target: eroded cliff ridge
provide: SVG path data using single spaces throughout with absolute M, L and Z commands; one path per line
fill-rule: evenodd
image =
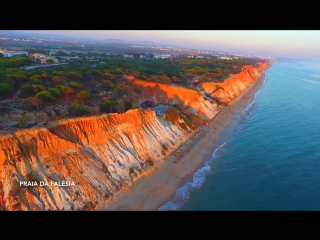
M 187 113 L 192 113 L 198 116 L 207 120 L 212 119 L 217 112 L 217 105 L 215 102 L 211 102 L 203 96 L 197 91 L 189 89 L 183 87 L 175 86 L 152 82 L 148 82 L 136 79 L 130 76 L 126 77 L 126 83 L 135 89 L 139 90 L 141 93 L 141 98 L 144 100 L 148 100 L 152 101 L 156 103 L 163 103 L 172 105 L 177 104 L 179 108 L 183 110 Z
M 149 110 L 136 109 L 122 113 L 104 114 L 96 116 L 62 120 L 51 122 L 45 127 L 35 127 L 14 132 L 0 135 L 0 210 L 90 210 L 100 203 L 131 183 L 133 177 L 139 176 L 152 170 L 156 164 L 161 162 L 169 151 L 186 139 L 191 132 L 191 124 L 184 116 L 174 113 L 172 117 L 157 115 L 155 111 Z M 171 105 L 176 104 L 185 113 L 191 113 L 209 121 L 217 112 L 220 104 L 228 105 L 258 78 L 262 70 L 268 66 L 268 62 L 261 63 L 257 67 L 247 66 L 243 68 L 241 73 L 233 76 L 222 83 L 202 83 L 203 92 L 176 86 L 150 82 L 146 82 L 130 77 L 126 77 L 126 83 L 135 89 L 140 91 L 142 99 Z
M 99 116 L 65 120 L 58 121 L 49 125 L 48 128 L 34 128 L 17 131 L 13 134 L 5 134 L 0 136 L 0 208 L 10 210 L 67 210 L 89 208 L 113 194 L 130 182 L 132 176 L 136 176 L 152 168 L 152 166 L 162 160 L 168 150 L 185 139 L 189 132 L 180 128 L 176 125 L 168 122 L 150 110 L 141 110 L 135 109 L 122 114 L 104 114 Z M 36 182 L 37 186 L 21 186 L 20 181 Z M 45 183 L 58 182 L 60 186 L 56 184 L 45 186 L 38 185 Z M 69 185 L 74 182 L 74 186 Z
M 202 86 L 208 94 L 220 104 L 228 105 L 255 81 L 258 79 L 262 70 L 269 66 L 269 62 L 258 62 L 258 67 L 247 66 L 243 67 L 241 73 L 232 76 L 226 80 L 222 83 L 202 83 Z

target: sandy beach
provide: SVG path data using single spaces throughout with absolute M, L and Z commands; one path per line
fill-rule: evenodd
M 209 126 L 204 130 L 209 132 L 196 145 L 190 149 L 190 152 L 183 157 L 179 162 L 173 164 L 173 157 L 168 156 L 159 167 L 158 165 L 153 172 L 134 181 L 133 185 L 114 195 L 112 199 L 101 204 L 97 209 L 98 211 L 141 210 L 157 210 L 167 202 L 174 199 L 177 189 L 181 187 L 187 183 L 192 181 L 194 173 L 200 168 L 205 167 L 205 162 L 212 158 L 212 149 L 215 143 L 219 138 L 221 133 L 253 99 L 255 94 L 261 87 L 264 81 L 267 68 L 261 74 L 258 80 L 251 85 L 248 89 L 237 97 L 233 102 L 231 106 L 224 107 L 213 120 Z

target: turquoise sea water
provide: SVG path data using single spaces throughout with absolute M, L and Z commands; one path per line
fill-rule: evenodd
M 222 134 L 219 140 L 212 149 L 213 155 L 212 160 L 208 159 L 206 165 L 195 173 L 193 182 L 188 183 L 177 191 L 175 199 L 162 206 L 159 210 L 241 210 L 320 210 L 320 73 L 320 62 L 292 61 L 277 61 L 268 69 L 264 85 L 257 93 L 253 101 L 230 125 Z

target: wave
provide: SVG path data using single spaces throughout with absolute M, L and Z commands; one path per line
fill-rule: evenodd
M 196 189 L 201 187 L 205 181 L 205 175 L 210 172 L 211 172 L 211 168 L 210 163 L 217 157 L 216 153 L 229 141 L 226 141 L 215 150 L 211 159 L 205 163 L 205 166 L 196 171 L 193 177 L 193 181 L 187 183 L 182 187 L 178 189 L 177 189 L 175 198 L 171 201 L 168 202 L 164 205 L 162 206 L 157 210 L 162 211 L 179 210 L 183 207 L 184 203 L 188 200 L 190 193 L 192 189 Z
M 310 76 L 318 78 L 320 78 L 320 75 L 318 74 L 314 74 L 310 75 Z
M 301 79 L 301 80 L 313 83 L 319 84 L 319 82 L 307 79 Z
M 278 73 L 278 74 L 292 78 L 298 79 L 304 81 L 308 82 L 313 83 L 319 84 L 320 82 L 308 79 L 296 77 L 291 75 L 281 73 L 275 70 L 274 71 L 273 69 L 274 73 Z

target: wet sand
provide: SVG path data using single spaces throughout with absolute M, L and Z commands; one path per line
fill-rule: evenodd
M 131 186 L 118 193 L 110 200 L 101 204 L 97 209 L 99 211 L 108 210 L 106 211 L 133 210 L 157 210 L 166 203 L 174 199 L 177 190 L 188 182 L 192 182 L 194 173 L 200 168 L 204 167 L 206 162 L 212 158 L 214 144 L 219 139 L 220 135 L 237 116 L 253 100 L 255 93 L 262 87 L 265 77 L 266 68 L 261 74 L 258 80 L 251 85 L 246 91 L 241 94 L 233 101 L 232 105 L 221 109 L 209 126 L 203 129 L 208 132 L 195 146 L 191 147 L 189 153 L 183 156 L 179 162 L 173 163 L 174 158 L 170 157 L 172 154 L 164 160 L 160 166 L 157 166 L 153 172 L 144 176 L 133 182 Z

